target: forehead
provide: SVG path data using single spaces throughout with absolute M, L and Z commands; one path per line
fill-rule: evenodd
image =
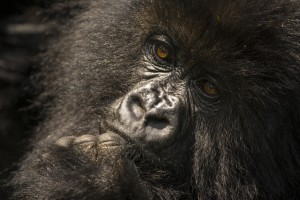
M 223 25 L 230 26 L 237 23 L 241 17 L 241 13 L 243 13 L 243 8 L 242 4 L 234 1 L 229 2 L 225 1 L 220 1 L 210 0 L 212 1 L 200 0 L 196 1 L 190 0 L 189 1 L 185 0 L 177 1 L 179 0 L 168 1 L 154 0 L 152 1 L 146 1 L 141 5 L 141 9 L 139 9 L 138 16 L 142 19 L 144 23 L 147 22 L 149 23 L 145 25 L 150 25 L 171 30 L 179 35 L 184 36 L 188 34 L 190 39 L 195 39 L 199 37 L 205 31 L 212 30 Z
M 137 13 L 137 17 L 143 29 L 147 29 L 156 30 L 168 33 L 184 44 L 189 49 L 194 50 L 198 50 L 204 47 L 219 48 L 218 45 L 223 45 L 222 49 L 232 48 L 237 44 L 243 46 L 249 45 L 255 41 L 263 34 L 269 34 L 272 39 L 272 29 L 275 29 L 277 23 L 280 19 L 275 22 L 272 10 L 273 6 L 272 1 L 260 0 L 256 1 L 236 0 L 152 0 L 146 0 L 138 4 L 139 8 Z

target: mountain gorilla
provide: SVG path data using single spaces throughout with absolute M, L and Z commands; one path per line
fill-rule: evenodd
M 86 1 L 60 2 L 52 9 L 69 15 L 56 24 L 61 31 L 50 43 L 48 51 L 43 55 L 41 76 L 44 80 L 36 84 L 45 88 L 38 99 L 48 99 L 44 110 L 45 120 L 37 127 L 33 150 L 25 157 L 10 183 L 13 192 L 12 199 L 86 199 L 91 200 L 198 199 L 230 199 L 234 200 L 249 199 L 300 199 L 300 193 L 300 7 L 299 1 L 289 0 L 132 0 L 89 0 Z

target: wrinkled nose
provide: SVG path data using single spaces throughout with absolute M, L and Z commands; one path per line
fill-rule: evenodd
M 144 119 L 146 123 L 150 121 L 151 125 L 155 121 L 153 125 L 157 124 L 158 127 L 163 126 L 161 125 L 167 123 L 172 116 L 176 115 L 179 107 L 180 107 L 180 100 L 172 94 L 166 91 L 161 87 L 157 86 L 153 84 L 148 84 L 148 85 L 133 91 L 128 98 L 130 111 L 131 111 L 133 116 L 137 119 Z
M 117 102 L 113 108 L 117 121 L 113 124 L 118 124 L 118 130 L 124 134 L 128 135 L 128 136 L 142 141 L 149 145 L 166 144 L 172 140 L 177 133 L 181 126 L 183 121 L 180 116 L 182 116 L 184 108 L 182 101 L 174 95 L 174 93 L 157 84 L 149 83 L 135 88 Z

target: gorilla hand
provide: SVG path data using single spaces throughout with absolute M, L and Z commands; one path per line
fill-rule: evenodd
M 107 199 L 120 199 L 125 198 L 123 194 L 127 194 L 129 199 L 145 199 L 145 196 L 141 197 L 140 194 L 144 194 L 142 184 L 137 170 L 132 160 L 128 159 L 127 153 L 128 145 L 125 140 L 118 135 L 110 132 L 95 136 L 93 135 L 83 135 L 78 137 L 70 136 L 63 137 L 56 141 L 56 145 L 60 148 L 62 148 L 68 151 L 72 151 L 76 156 L 93 162 L 93 165 L 98 167 L 99 169 L 91 181 L 93 183 L 97 183 L 101 192 L 101 197 Z

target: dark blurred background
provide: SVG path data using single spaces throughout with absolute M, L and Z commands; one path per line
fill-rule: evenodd
M 36 98 L 42 92 L 43 88 L 39 82 L 42 78 L 39 73 L 39 61 L 47 46 L 47 41 L 52 37 L 58 36 L 62 28 L 68 20 L 67 19 L 75 15 L 81 8 L 71 0 L 2 0 L 0 6 L 0 200 L 6 200 L 9 187 L 5 187 L 7 181 L 18 167 L 19 161 L 23 158 L 26 151 L 30 150 L 30 146 L 32 133 L 38 122 L 43 120 L 42 110 L 45 104 L 49 101 L 48 97 Z
M 41 16 L 41 10 L 45 5 L 45 1 L 35 0 L 3 0 L 0 6 L 0 185 L 6 182 L 4 181 L 17 166 L 17 162 L 22 156 L 25 150 L 28 149 L 28 139 L 34 126 L 35 122 L 38 117 L 38 112 L 31 108 L 31 102 L 34 97 L 34 93 L 30 90 L 32 82 L 29 74 L 36 69 L 35 60 L 36 62 L 37 53 L 40 49 L 47 28 Z M 0 199 L 4 199 L 4 191 L 0 190 Z

